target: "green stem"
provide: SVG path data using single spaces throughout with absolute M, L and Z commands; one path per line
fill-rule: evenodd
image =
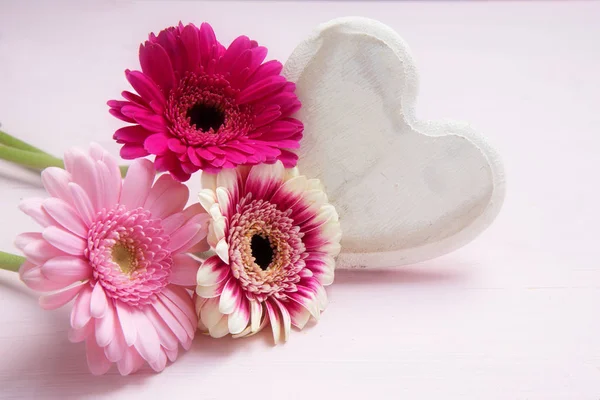
M 25 142 L 1 130 L 0 131 L 0 144 L 1 144 L 18 149 L 25 150 L 31 152 L 46 154 L 50 155 L 49 154 L 40 149 Z
M 0 158 L 23 166 L 35 169 L 40 170 L 53 166 L 64 168 L 64 164 L 62 160 L 40 149 L 20 140 L 13 136 L 5 132 L 0 130 Z M 122 175 L 124 177 L 129 167 L 124 165 L 119 167 Z
M 64 168 L 64 164 L 62 160 L 45 153 L 33 152 L 11 147 L 0 143 L 0 159 L 2 159 L 21 165 L 39 170 L 42 170 L 48 167 L 53 166 Z
M 24 257 L 13 254 L 0 251 L 0 268 L 8 271 L 17 272 L 22 264 L 27 260 Z

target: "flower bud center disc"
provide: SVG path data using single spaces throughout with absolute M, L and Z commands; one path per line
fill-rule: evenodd
M 268 269 L 273 260 L 274 256 L 274 251 L 268 238 L 257 234 L 252 236 L 251 243 L 251 249 L 252 255 L 255 259 L 255 262 L 263 271 Z
M 121 243 L 116 243 L 113 247 L 111 252 L 112 260 L 115 264 L 117 264 L 121 270 L 125 274 L 131 274 L 137 267 L 137 263 L 135 259 L 135 255 L 133 251 L 125 245 Z
M 212 128 L 215 134 L 225 122 L 225 115 L 222 109 L 219 108 L 215 105 L 210 105 L 202 103 L 195 104 L 187 110 L 186 115 L 190 120 L 190 125 L 195 127 L 203 132 L 208 132 Z

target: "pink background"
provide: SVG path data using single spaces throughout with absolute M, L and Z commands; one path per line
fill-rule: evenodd
M 196 338 L 192 350 L 158 376 L 145 369 L 132 377 L 119 377 L 113 369 L 106 377 L 91 377 L 86 368 L 84 346 L 67 342 L 68 308 L 46 313 L 37 306 L 36 296 L 8 272 L 0 273 L 0 398 L 174 398 L 185 395 L 195 399 L 397 398 L 468 399 L 600 399 L 600 269 L 598 243 L 600 227 L 599 177 L 600 67 L 600 2 L 410 3 L 179 2 L 139 1 L 59 2 L 1 1 L 0 6 L 0 119 L 4 129 L 58 155 L 70 145 L 84 146 L 93 139 L 118 154 L 110 135 L 121 124 L 109 116 L 105 102 L 127 87 L 122 70 L 137 67 L 137 47 L 148 33 L 179 22 L 210 22 L 225 43 L 244 33 L 270 48 L 270 56 L 283 61 L 316 24 L 339 16 L 360 15 L 378 19 L 396 29 L 410 45 L 422 77 L 418 114 L 423 118 L 468 120 L 491 140 L 504 158 L 509 186 L 504 208 L 492 227 L 465 248 L 427 263 L 383 271 L 339 271 L 330 292 L 330 306 L 319 323 L 301 332 L 294 331 L 286 345 L 273 347 L 268 333 L 244 340 Z M 43 195 L 38 176 L 1 163 L 0 176 L 2 215 L 0 249 L 11 251 L 15 234 L 35 228 L 34 223 L 15 209 L 20 198 Z

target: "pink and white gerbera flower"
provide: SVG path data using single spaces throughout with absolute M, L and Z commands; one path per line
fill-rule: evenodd
M 288 167 L 296 165 L 297 155 L 288 150 L 298 148 L 303 129 L 302 123 L 290 116 L 301 107 L 295 93 L 295 84 L 280 75 L 282 64 L 274 60 L 263 63 L 268 51 L 244 35 L 235 39 L 227 49 L 218 42 L 210 25 L 205 22 L 198 28 L 192 24 L 165 29 L 156 36 L 152 33 L 140 49 L 139 55 L 142 72 L 126 70 L 126 77 L 137 93 L 123 92 L 124 101 L 109 101 L 111 115 L 134 125 L 119 129 L 114 136 L 118 143 L 122 143 L 121 156 L 127 160 L 154 154 L 158 171 L 168 171 L 181 181 L 189 179 L 190 175 L 200 169 L 213 172 L 243 164 L 272 163 L 279 159 Z
M 39 298 L 44 309 L 55 309 L 75 299 L 71 315 L 70 341 L 85 341 L 89 368 L 93 374 L 103 374 L 116 362 L 120 373 L 124 375 L 134 372 L 146 362 L 156 371 L 163 370 L 168 360 L 175 361 L 180 343 L 185 350 L 190 347 L 197 323 L 193 302 L 186 287 L 193 287 L 199 263 L 184 252 L 206 250 L 207 215 L 199 205 L 184 209 L 188 198 L 188 188 L 165 174 L 154 183 L 155 169 L 149 160 L 135 160 L 123 181 L 116 160 L 101 148 L 93 145 L 88 153 L 72 149 L 64 155 L 66 170 L 54 167 L 43 170 L 42 181 L 51 197 L 44 199 L 27 199 L 19 207 L 43 227 L 42 232 L 23 233 L 17 239 L 16 244 L 24 253 L 27 260 L 20 269 L 21 279 L 32 289 L 50 293 Z
M 197 274 L 196 309 L 199 316 L 199 327 L 214 337 L 220 337 L 230 333 L 237 337 L 253 335 L 270 322 L 275 341 L 287 340 L 292 324 L 301 330 L 312 315 L 317 320 L 328 302 L 324 286 L 332 284 L 334 276 L 334 258 L 340 251 L 341 230 L 336 210 L 329 202 L 319 181 L 299 175 L 297 169 L 285 170 L 281 162 L 275 164 L 221 171 L 218 175 L 202 174 L 202 190 L 199 195 L 201 205 L 212 215 L 207 240 L 217 254 L 204 261 Z

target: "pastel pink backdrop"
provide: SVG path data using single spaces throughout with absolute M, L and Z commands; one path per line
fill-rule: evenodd
M 417 111 L 421 118 L 467 120 L 485 134 L 503 156 L 509 185 L 504 207 L 494 225 L 471 244 L 449 255 L 419 265 L 379 271 L 338 271 L 335 284 L 329 288 L 330 306 L 319 323 L 301 332 L 293 332 L 287 344 L 273 348 L 269 332 L 246 340 L 197 338 L 191 350 L 158 376 L 147 370 L 123 379 L 114 370 L 105 377 L 92 377 L 86 368 L 84 345 L 67 342 L 68 309 L 46 312 L 38 308 L 36 296 L 12 274 L 0 270 L 0 398 L 114 398 L 282 399 L 442 398 L 447 399 L 598 399 L 600 395 L 600 271 L 598 243 L 599 197 L 600 52 L 598 47 L 600 2 L 371 2 L 172 2 L 146 1 L 51 2 L 10 0 L 0 3 L 0 120 L 4 129 L 58 155 L 70 145 L 86 146 L 92 139 L 118 154 L 110 135 L 121 124 L 109 115 L 105 103 L 127 87 L 122 70 L 137 67 L 137 48 L 148 33 L 179 22 L 210 22 L 223 42 L 229 43 L 236 35 L 245 34 L 270 48 L 270 56 L 283 61 L 316 24 L 341 16 L 359 15 L 380 20 L 398 31 L 411 47 L 422 80 Z M 36 225 L 15 208 L 21 198 L 43 194 L 37 176 L 4 163 L 0 164 L 1 212 L 0 249 L 11 251 L 14 235 Z M 198 179 L 189 182 L 193 191 L 199 188 Z

